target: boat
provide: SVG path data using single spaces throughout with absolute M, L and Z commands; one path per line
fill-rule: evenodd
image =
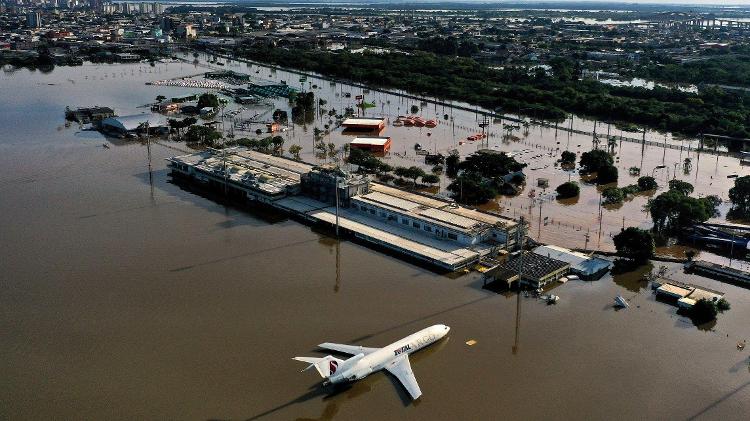
M 546 300 L 548 304 L 553 304 L 559 301 L 560 297 L 556 295 L 552 294 L 548 295 L 550 296 L 547 296 Z
M 425 122 L 425 126 L 429 128 L 433 128 L 436 127 L 437 123 L 435 120 L 429 120 Z
M 396 120 L 393 122 L 393 126 L 397 127 L 401 127 L 404 126 L 404 122 L 400 120 Z
M 614 300 L 615 302 L 615 307 L 622 308 L 627 308 L 630 306 L 629 305 L 625 299 L 621 296 L 619 295 L 617 296 L 616 296 Z
M 568 277 L 564 276 L 558 279 L 559 284 L 560 283 L 564 283 L 563 284 L 567 282 L 568 281 Z
M 102 147 L 108 149 L 111 147 L 107 144 L 102 144 Z
M 567 279 L 570 281 L 577 280 L 581 279 L 576 275 L 567 275 Z
M 415 125 L 414 120 L 410 118 L 407 118 L 403 120 L 403 125 L 407 127 L 410 127 Z
M 418 143 L 417 142 L 414 146 L 414 148 L 417 152 L 418 151 L 422 150 L 422 146 Z

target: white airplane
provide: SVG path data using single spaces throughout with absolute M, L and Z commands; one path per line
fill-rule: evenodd
M 439 340 L 448 334 L 450 329 L 447 325 L 437 324 L 424 329 L 382 348 L 373 348 L 351 345 L 328 343 L 321 343 L 318 347 L 354 356 L 346 360 L 341 360 L 329 355 L 322 358 L 304 357 L 293 357 L 294 360 L 311 363 L 304 371 L 314 367 L 325 380 L 323 385 L 351 382 L 361 379 L 374 372 L 385 369 L 399 380 L 414 400 L 420 397 L 422 393 L 412 371 L 409 361 L 408 355 L 417 351 Z

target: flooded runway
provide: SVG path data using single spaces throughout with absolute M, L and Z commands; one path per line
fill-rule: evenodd
M 171 182 L 163 159 L 176 153 L 171 149 L 152 144 L 151 166 L 145 144 L 118 141 L 105 150 L 101 136 L 62 125 L 66 105 L 109 105 L 125 116 L 160 94 L 193 93 L 191 89 L 145 86 L 145 81 L 198 73 L 192 65 L 172 63 L 165 65 L 109 65 L 57 68 L 50 75 L 24 70 L 0 74 L 0 163 L 3 169 L 0 179 L 0 274 L 0 373 L 1 419 L 419 419 L 570 418 L 743 419 L 750 410 L 750 353 L 736 350 L 736 342 L 750 338 L 750 294 L 748 290 L 680 273 L 675 266 L 673 277 L 725 292 L 733 308 L 712 325 L 698 328 L 668 305 L 657 301 L 636 274 L 588 283 L 575 280 L 554 288 L 561 300 L 553 307 L 531 298 L 499 295 L 482 290 L 477 274 L 447 277 L 349 241 L 337 241 L 306 226 L 252 209 L 239 209 L 218 199 Z M 415 355 L 411 364 L 424 395 L 416 404 L 406 404 L 406 394 L 389 375 L 378 372 L 342 391 L 318 387 L 320 378 L 290 357 L 321 355 L 313 347 L 325 341 L 381 346 L 435 323 L 451 325 L 450 337 Z M 631 300 L 631 308 L 615 312 L 612 299 L 619 294 Z

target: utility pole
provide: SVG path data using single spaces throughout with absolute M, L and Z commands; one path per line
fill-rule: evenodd
M 542 209 L 544 201 L 544 199 L 540 198 L 539 205 L 539 212 L 538 231 L 538 236 L 537 241 L 541 241 L 541 234 L 542 214 Z
M 338 191 L 339 185 L 339 177 L 340 176 L 336 175 L 335 182 L 336 183 L 334 191 L 335 193 L 336 215 L 336 225 L 335 230 L 336 236 L 338 239 L 339 235 L 339 195 Z

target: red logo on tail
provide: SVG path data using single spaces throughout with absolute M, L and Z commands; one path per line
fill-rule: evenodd
M 333 375 L 336 371 L 338 366 L 338 362 L 336 361 L 330 361 L 329 364 L 329 370 L 331 375 Z

